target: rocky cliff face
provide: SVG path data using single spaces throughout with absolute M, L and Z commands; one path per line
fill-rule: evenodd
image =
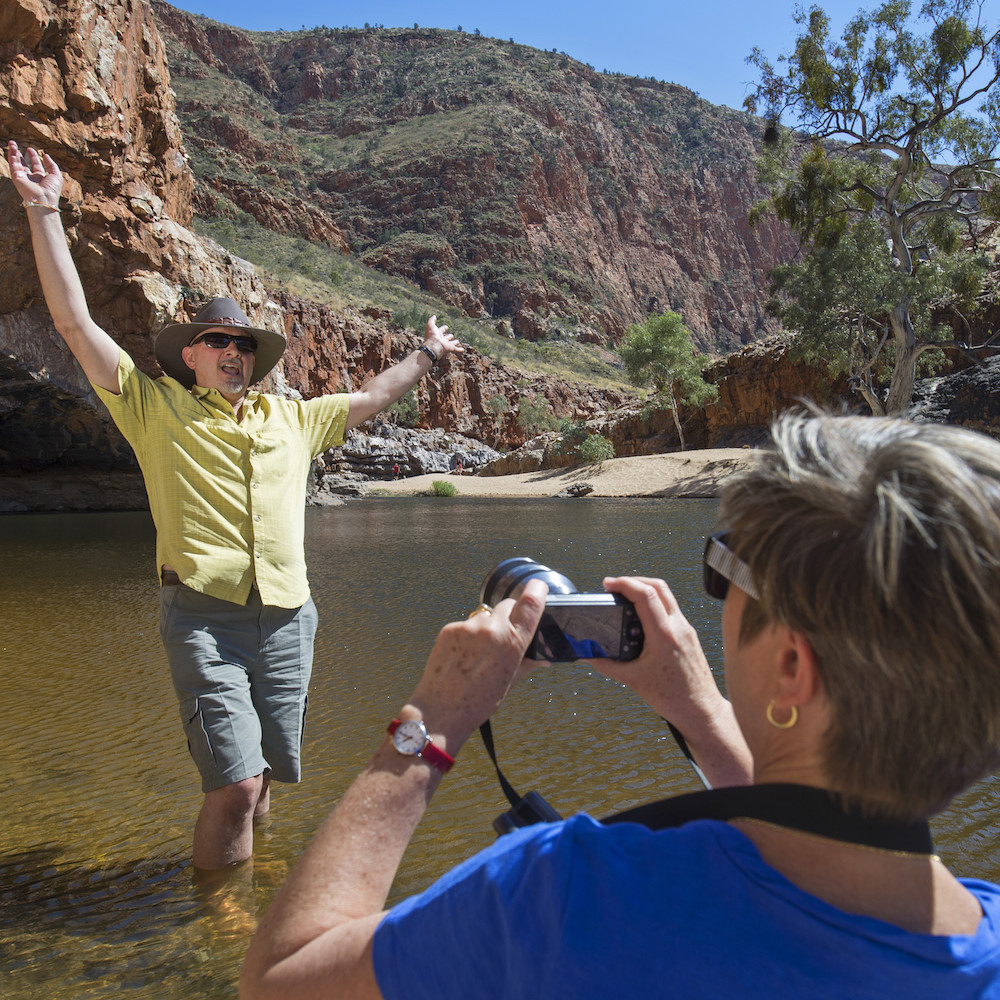
M 751 230 L 747 212 L 764 194 L 755 181 L 753 162 L 762 126 L 750 116 L 707 104 L 682 86 L 601 73 L 564 55 L 458 32 L 429 29 L 331 29 L 286 33 L 249 33 L 190 15 L 154 0 L 155 16 L 165 36 L 181 118 L 198 175 L 197 211 L 207 218 L 244 219 L 340 247 L 343 240 L 369 265 L 410 279 L 472 316 L 506 318 L 517 335 L 535 340 L 559 330 L 590 340 L 618 340 L 627 325 L 669 308 L 681 313 L 701 350 L 718 355 L 738 348 L 772 329 L 763 307 L 767 272 L 794 250 L 788 230 L 769 219 Z
M 625 402 L 625 393 L 593 387 L 582 389 L 552 377 L 516 371 L 496 364 L 470 346 L 460 361 L 447 362 L 416 387 L 420 418 L 417 426 L 445 428 L 499 447 L 515 447 L 524 442 L 524 430 L 518 426 L 514 406 L 497 418 L 487 403 L 497 395 L 513 402 L 526 394 L 545 399 L 556 416 L 585 421 Z M 390 315 L 371 308 L 368 316 L 359 316 L 300 299 L 285 292 L 275 292 L 275 300 L 283 312 L 290 348 L 282 367 L 287 384 L 307 397 L 339 389 L 351 391 L 416 347 L 414 332 L 393 327 Z
M 164 46 L 147 5 L 126 0 L 86 0 L 73 6 L 46 0 L 0 0 L 0 134 L 49 151 L 67 174 L 62 208 L 67 234 L 96 322 L 111 332 L 147 373 L 159 374 L 152 353 L 152 335 L 165 323 L 190 317 L 207 297 L 228 294 L 240 301 L 255 323 L 285 330 L 290 344 L 284 360 L 262 388 L 307 395 L 357 386 L 417 344 L 415 334 L 394 328 L 387 315 L 340 314 L 268 290 L 250 265 L 189 231 L 194 184 L 174 107 Z M 128 508 L 145 505 L 135 462 L 53 327 L 43 303 L 22 206 L 11 183 L 0 183 L 0 270 L 0 510 Z M 419 425 L 474 432 L 485 426 L 483 402 L 491 393 L 515 393 L 513 374 L 474 354 L 459 372 L 449 371 L 422 384 Z M 587 415 L 621 401 L 621 395 L 581 392 L 551 379 L 537 383 L 561 413 Z M 524 436 L 511 420 L 511 426 L 489 426 L 494 443 L 516 444 Z
M 648 148 L 595 117 L 602 107 L 628 118 L 641 101 L 678 101 L 692 113 L 705 110 L 680 89 L 625 81 L 612 87 L 575 63 L 573 84 L 594 109 L 514 94 L 510 102 L 536 151 L 524 160 L 504 161 L 482 137 L 496 135 L 498 108 L 481 118 L 471 89 L 444 88 L 438 96 L 401 88 L 396 122 L 409 128 L 441 127 L 442 141 L 468 149 L 464 174 L 454 152 L 427 160 L 420 183 L 398 171 L 388 188 L 357 165 L 317 170 L 317 189 L 332 197 L 295 201 L 280 183 L 271 192 L 232 176 L 196 186 L 173 102 L 166 51 L 148 6 L 129 0 L 0 0 L 0 134 L 51 152 L 68 176 L 61 210 L 94 318 L 153 376 L 152 336 L 164 323 L 188 318 L 209 297 L 227 294 L 239 300 L 255 323 L 286 331 L 290 348 L 263 389 L 306 395 L 354 388 L 417 345 L 414 332 L 397 327 L 387 309 L 334 310 L 267 287 L 250 265 L 187 228 L 198 200 L 236 196 L 261 216 L 285 219 L 307 237 L 338 246 L 368 241 L 367 250 L 474 312 L 504 299 L 529 336 L 538 317 L 599 317 L 604 331 L 634 314 L 608 288 L 632 289 L 634 308 L 685 307 L 734 343 L 757 331 L 757 282 L 746 277 L 782 244 L 778 232 L 739 239 L 744 202 L 753 194 L 745 163 L 727 166 L 703 149 L 709 136 L 679 138 L 694 169 L 661 174 Z M 146 502 L 135 462 L 55 331 L 42 301 L 22 207 L 11 183 L 0 183 L 0 510 L 135 509 Z M 503 368 L 472 350 L 419 385 L 416 423 L 425 439 L 371 427 L 317 467 L 317 479 L 366 470 L 385 476 L 401 454 L 404 471 L 434 471 L 459 450 L 478 462 L 525 443 L 514 405 L 522 396 L 545 397 L 555 415 L 581 421 L 612 438 L 620 456 L 678 448 L 671 421 L 661 413 L 643 417 L 625 395 Z M 371 48 L 366 34 L 340 63 L 310 60 L 293 85 L 291 57 L 230 32 L 173 16 L 171 31 L 188 31 L 188 74 L 216 72 L 222 47 L 243 81 L 282 108 L 301 109 L 301 130 L 316 132 L 315 110 L 344 95 L 336 139 L 370 135 L 374 127 L 360 84 L 389 53 Z M 718 404 L 683 418 L 689 446 L 755 443 L 776 409 L 801 395 L 836 403 L 846 388 L 788 360 L 784 351 L 756 347 L 718 362 L 709 375 L 721 388 Z M 417 230 L 371 241 L 381 216 L 371 208 L 400 192 L 457 220 L 450 238 Z M 961 390 L 936 386 L 934 406 L 956 408 L 973 427 L 994 424 L 992 383 L 971 374 Z M 225 132 L 217 114 L 218 135 L 245 157 L 256 139 L 261 174 L 273 179 L 300 154 L 250 130 Z M 461 226 L 463 199 L 499 190 L 504 172 L 516 174 L 515 202 L 497 200 L 492 216 L 476 206 L 480 244 Z M 593 196 L 606 159 L 621 164 L 634 159 L 628 199 Z M 418 76 L 436 36 L 405 40 L 411 59 L 398 83 Z M 493 244 L 534 248 L 494 272 Z M 667 148 L 668 126 L 642 121 L 650 142 Z M 725 139 L 737 146 L 753 139 L 745 122 Z M 666 275 L 690 292 L 664 298 Z M 458 132 L 463 108 L 471 109 L 472 133 Z M 661 181 L 671 193 L 670 204 L 649 194 Z M 574 285 L 599 272 L 608 284 Z M 353 200 L 354 214 L 327 210 Z M 440 191 L 429 182 L 447 165 Z M 734 307 L 717 288 L 720 273 Z M 471 273 L 495 277 L 477 285 Z M 500 396 L 510 408 L 489 405 Z
M 115 335 L 143 368 L 153 368 L 150 333 L 164 323 L 193 312 L 190 299 L 233 293 L 259 321 L 277 321 L 277 310 L 266 308 L 267 292 L 250 267 L 189 232 L 194 184 L 174 110 L 164 47 L 147 5 L 123 0 L 68 5 L 44 0 L 4 0 L 0 5 L 0 130 L 23 145 L 43 148 L 57 159 L 66 175 L 62 208 L 67 233 L 95 320 Z M 12 184 L 0 183 L 0 221 L 5 237 L 0 247 L 0 265 L 6 278 L 0 289 L 0 348 L 51 383 L 86 395 L 87 386 L 50 326 L 35 270 L 24 213 Z M 4 160 L 0 172 L 10 176 Z

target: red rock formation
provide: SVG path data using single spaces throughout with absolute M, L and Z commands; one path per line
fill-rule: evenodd
M 545 398 L 556 416 L 580 420 L 594 419 L 607 410 L 624 405 L 625 394 L 591 387 L 586 391 L 554 377 L 516 371 L 500 366 L 469 346 L 461 360 L 446 363 L 417 386 L 421 428 L 442 427 L 505 449 L 517 447 L 525 442 L 525 430 L 517 425 L 514 405 L 498 423 L 487 403 L 496 396 L 513 401 L 527 395 Z M 285 318 L 285 330 L 290 346 L 283 365 L 286 384 L 308 397 L 334 389 L 353 390 L 416 347 L 420 341 L 415 332 L 392 328 L 388 316 L 364 317 L 348 311 L 336 311 L 282 292 L 275 296 Z
M 776 339 L 754 344 L 709 366 L 703 376 L 719 390 L 718 400 L 704 407 L 681 407 L 679 417 L 684 433 L 684 446 L 688 449 L 757 446 L 766 443 L 769 425 L 778 413 L 803 404 L 804 399 L 837 412 L 849 410 L 866 413 L 868 409 L 860 398 L 851 394 L 845 377 L 832 375 L 824 368 L 793 360 L 785 343 Z M 631 401 L 587 421 L 587 432 L 601 434 L 611 441 L 617 458 L 679 452 L 681 445 L 672 414 L 662 409 L 653 409 Z M 547 434 L 490 464 L 488 475 L 503 475 L 570 466 L 580 461 L 574 448 L 564 449 L 557 434 Z M 963 421 L 982 430 L 989 418 L 978 412 L 975 419 Z
M 705 380 L 717 386 L 718 399 L 702 408 L 681 407 L 680 418 L 687 448 L 736 447 L 763 443 L 774 416 L 786 409 L 802 405 L 804 399 L 839 412 L 843 408 L 867 411 L 860 397 L 852 395 L 844 376 L 832 376 L 825 367 L 809 365 L 792 359 L 786 344 L 775 339 L 756 343 L 711 365 L 704 373 Z M 611 439 L 617 456 L 645 455 L 676 451 L 681 447 L 672 416 L 663 410 L 648 413 L 632 405 L 609 415 L 595 427 Z
M 147 5 L 123 0 L 68 5 L 45 0 L 2 0 L 0 28 L 0 133 L 22 145 L 42 148 L 55 158 L 65 173 L 63 219 L 95 320 L 116 335 L 142 366 L 153 366 L 149 332 L 185 311 L 184 287 L 215 295 L 231 288 L 252 307 L 264 304 L 264 290 L 244 266 L 242 274 L 232 273 L 224 256 L 206 249 L 188 230 L 194 184 L 175 115 L 164 48 Z M 30 310 L 42 301 L 23 210 L 11 183 L 0 184 L 0 224 L 6 237 L 0 244 L 0 267 L 6 279 L 0 288 L 0 345 L 35 371 L 49 372 L 62 351 L 44 314 Z M 88 390 L 77 369 L 60 359 L 55 369 L 80 391 Z M 0 174 L 10 176 L 4 159 Z

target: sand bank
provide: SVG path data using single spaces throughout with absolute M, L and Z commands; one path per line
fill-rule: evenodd
M 588 495 L 594 497 L 716 497 L 723 479 L 747 467 L 752 460 L 754 451 L 742 449 L 710 449 L 649 456 L 612 459 L 596 465 L 585 465 L 498 477 L 436 473 L 370 485 L 373 492 L 401 495 L 418 495 L 431 492 L 433 481 L 453 482 L 460 497 L 539 498 L 556 496 L 573 487 L 588 483 L 593 489 Z

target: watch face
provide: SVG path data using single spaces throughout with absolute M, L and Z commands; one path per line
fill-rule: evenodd
M 406 755 L 415 755 L 419 754 L 428 741 L 424 724 L 418 720 L 411 720 L 400 723 L 393 734 L 393 741 L 396 751 Z

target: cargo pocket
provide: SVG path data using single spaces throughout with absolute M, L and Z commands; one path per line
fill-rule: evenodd
M 303 705 L 300 719 L 299 734 L 299 750 L 301 754 L 302 747 L 304 739 L 306 716 L 308 708 L 308 693 L 305 693 L 303 700 Z
M 179 587 L 161 587 L 160 594 L 159 634 L 165 647 L 169 645 L 168 639 L 172 621 L 175 617 L 176 596 L 180 589 Z
M 202 777 L 215 772 L 215 758 L 210 739 L 204 724 L 200 703 L 197 696 L 180 701 L 179 709 L 190 754 Z

